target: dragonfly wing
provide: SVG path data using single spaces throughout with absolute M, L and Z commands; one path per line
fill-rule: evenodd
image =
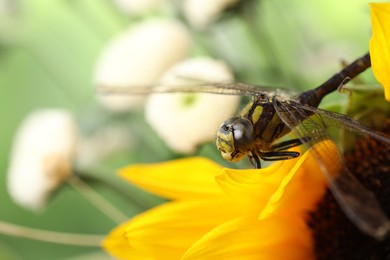
M 293 103 L 277 101 L 274 104 L 275 109 L 282 120 L 301 140 L 307 148 L 314 147 L 318 147 L 312 149 L 313 154 L 319 164 L 322 171 L 328 180 L 331 191 L 343 211 L 356 226 L 362 231 L 378 239 L 383 239 L 390 231 L 390 223 L 388 218 L 382 209 L 373 192 L 366 189 L 354 176 L 344 164 L 341 152 L 337 156 L 333 156 L 335 152 L 329 144 L 329 142 L 319 142 L 326 140 L 332 140 L 327 130 L 328 122 L 338 123 L 340 119 L 340 115 L 328 111 L 317 113 L 319 109 L 300 104 L 297 105 Z M 346 128 L 358 131 L 357 127 L 361 125 L 354 120 L 345 116 L 341 115 L 341 118 L 347 120 Z M 364 131 L 371 136 L 380 140 L 384 138 L 388 138 L 381 134 L 372 133 L 366 126 Z M 340 165 L 339 172 L 335 175 L 331 167 L 335 165 Z M 324 158 L 326 154 L 331 154 L 331 156 Z M 312 146 L 315 144 L 321 145 L 320 150 L 318 145 Z M 309 142 L 306 137 L 310 137 Z M 332 160 L 335 162 L 328 162 Z
M 132 86 L 116 86 L 100 85 L 96 86 L 97 92 L 101 94 L 112 94 L 135 95 L 147 95 L 155 93 L 203 93 L 218 94 L 229 95 L 250 96 L 254 96 L 270 92 L 271 91 L 275 91 L 275 88 L 273 88 L 258 86 L 236 82 L 231 81 L 227 82 L 206 82 L 198 80 L 192 80 L 192 82 L 188 82 L 181 84 L 176 85 L 169 84 L 171 85 L 158 84 L 154 85 Z
M 325 117 L 327 122 L 337 127 L 341 125 L 348 130 L 356 132 L 367 135 L 384 143 L 390 146 L 390 137 L 383 134 L 379 132 L 373 130 L 348 116 L 339 113 L 333 112 L 310 106 L 304 105 L 293 101 L 290 102 L 291 106 L 298 108 Z

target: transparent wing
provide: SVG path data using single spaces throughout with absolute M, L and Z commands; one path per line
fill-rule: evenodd
M 288 102 L 278 101 L 274 103 L 275 109 L 282 120 L 301 140 L 307 148 L 311 147 L 315 144 L 321 144 L 321 148 L 317 145 L 318 150 L 314 149 L 314 155 L 320 166 L 321 170 L 325 175 L 328 180 L 331 191 L 343 211 L 357 227 L 367 234 L 379 239 L 383 239 L 390 231 L 390 223 L 381 206 L 373 193 L 365 188 L 354 176 L 345 165 L 341 153 L 334 156 L 335 151 L 329 144 L 329 142 L 319 142 L 325 140 L 332 140 L 326 128 L 331 124 L 344 127 L 349 130 L 366 134 L 387 144 L 390 144 L 390 138 L 382 134 L 373 131 L 356 121 L 346 116 L 293 102 Z M 336 176 L 331 167 L 335 165 L 340 165 L 340 170 Z M 324 159 L 324 154 L 332 155 Z M 310 137 L 308 142 L 306 137 Z
M 145 86 L 114 86 L 100 85 L 96 86 L 97 92 L 101 94 L 113 94 L 136 95 L 146 95 L 156 93 L 200 93 L 223 94 L 228 95 L 251 96 L 259 95 L 268 93 L 276 90 L 276 88 L 258 86 L 236 82 L 228 81 L 230 82 L 206 82 L 198 80 L 193 80 L 189 83 L 184 83 L 180 85 L 168 85 L 160 84 Z
M 336 126 L 343 126 L 345 129 L 367 135 L 384 143 L 390 145 L 390 137 L 379 132 L 373 130 L 348 116 L 338 113 L 332 112 L 314 107 L 310 106 L 303 105 L 293 101 L 289 101 L 291 106 L 307 112 L 305 113 L 311 113 L 322 116 L 327 119 L 327 123 Z

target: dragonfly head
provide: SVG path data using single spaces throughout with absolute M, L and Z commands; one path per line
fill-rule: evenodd
M 246 155 L 253 145 L 254 141 L 254 133 L 253 126 L 251 121 L 241 116 L 237 115 L 225 121 L 220 127 L 217 133 L 217 137 L 216 144 L 218 148 L 221 152 L 223 158 L 229 161 L 235 162 L 240 160 Z

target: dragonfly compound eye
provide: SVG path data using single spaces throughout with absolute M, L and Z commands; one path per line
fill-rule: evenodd
M 229 161 L 235 162 L 241 160 L 245 156 L 252 146 L 254 138 L 253 129 L 252 123 L 247 119 L 240 116 L 234 116 L 223 123 L 220 127 L 217 133 L 217 138 L 216 143 L 218 148 L 221 152 L 223 158 Z

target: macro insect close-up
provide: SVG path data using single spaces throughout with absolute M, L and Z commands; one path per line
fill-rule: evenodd
M 276 88 L 273 90 L 237 82 L 227 83 L 205 83 L 201 85 L 167 86 L 122 87 L 98 86 L 98 92 L 105 94 L 113 94 L 134 95 L 158 93 L 173 93 L 178 92 L 224 94 L 228 95 L 251 96 L 252 100 L 243 109 L 239 114 L 228 119 L 218 129 L 216 140 L 216 144 L 223 158 L 229 161 L 236 162 L 247 156 L 254 168 L 261 168 L 261 160 L 268 161 L 286 160 L 298 157 L 301 153 L 289 149 L 301 145 L 309 147 L 314 144 L 328 139 L 332 140 L 327 128 L 335 126 L 344 130 L 355 132 L 361 136 L 368 136 L 381 142 L 385 148 L 390 146 L 390 136 L 373 130 L 345 115 L 316 108 L 323 98 L 329 93 L 341 88 L 348 81 L 366 69 L 371 66 L 369 53 L 348 66 L 318 87 L 295 96 Z M 326 148 L 325 154 L 314 152 L 325 176 L 329 179 L 329 186 L 344 211 L 357 226 L 364 232 L 378 239 L 382 239 L 390 233 L 390 222 L 373 193 L 360 184 L 343 163 L 341 153 L 335 158 L 330 170 L 325 164 L 327 153 L 338 153 L 330 148 Z M 277 141 L 290 132 L 293 132 L 297 138 L 283 141 Z M 339 164 L 336 175 L 333 171 L 335 165 Z
M 0 259 L 134 259 L 390 259 L 390 88 L 390 4 L 357 0 L 317 2 L 310 1 L 218 0 L 156 0 L 152 1 L 124 0 L 93 2 L 60 0 L 36 2 L 0 0 L 0 96 L 5 109 L 0 112 L 5 121 L 0 150 L 2 172 L 0 193 L 4 210 L 0 211 Z

